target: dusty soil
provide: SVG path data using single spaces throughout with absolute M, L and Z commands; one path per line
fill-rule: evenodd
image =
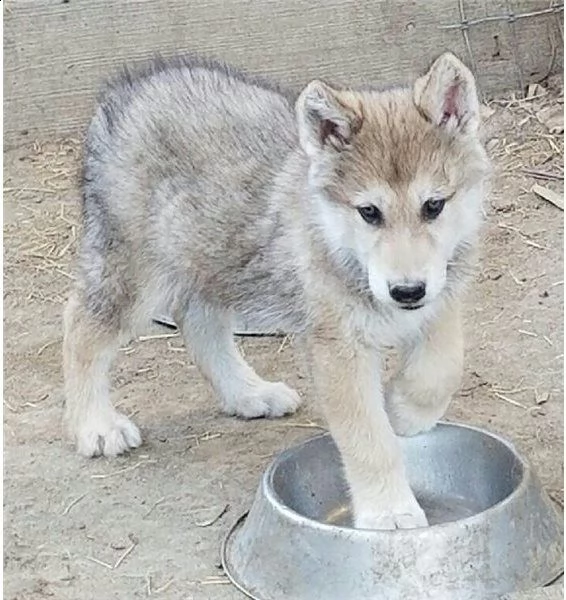
M 261 472 L 272 454 L 318 431 L 314 426 L 321 422 L 304 368 L 290 339 L 246 339 L 241 343 L 249 360 L 267 377 L 283 379 L 303 393 L 306 403 L 296 416 L 280 420 L 243 422 L 220 415 L 210 391 L 186 355 L 178 338 L 136 340 L 123 350 L 114 375 L 116 403 L 142 426 L 145 444 L 129 457 L 114 460 L 78 458 L 62 436 L 61 311 L 72 279 L 72 262 L 78 227 L 78 193 L 75 180 L 81 144 L 75 140 L 63 140 L 14 150 L 5 156 L 4 224 L 4 305 L 5 597 L 10 600 L 116 598 L 227 599 L 240 597 L 219 570 L 219 544 L 231 524 L 250 504 Z M 468 350 L 463 389 L 450 408 L 448 419 L 484 426 L 513 440 L 534 464 L 546 489 L 560 508 L 563 502 L 563 212 L 530 191 L 535 183 L 563 193 L 563 138 L 537 121 L 538 110 L 563 103 L 559 81 L 547 90 L 539 89 L 530 101 L 501 98 L 490 104 L 488 146 L 497 167 L 493 191 L 486 206 L 487 224 L 482 264 L 469 298 L 467 314 Z M 214 523 L 203 527 L 226 507 L 228 511 Z

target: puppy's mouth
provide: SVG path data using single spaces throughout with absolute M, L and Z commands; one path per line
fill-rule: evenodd
M 401 305 L 400 307 L 402 310 L 409 311 L 417 310 L 423 307 L 425 305 L 423 304 L 419 304 L 417 305 Z

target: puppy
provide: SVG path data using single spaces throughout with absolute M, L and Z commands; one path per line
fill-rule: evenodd
M 410 87 L 388 90 L 338 89 L 320 81 L 311 81 L 296 98 L 263 81 L 234 71 L 226 65 L 189 58 L 155 60 L 138 72 L 127 71 L 107 88 L 92 119 L 86 142 L 82 205 L 83 231 L 79 254 L 77 283 L 65 310 L 64 364 L 67 426 L 80 454 L 115 456 L 142 444 L 138 427 L 111 406 L 107 374 L 120 344 L 131 337 L 159 310 L 171 314 L 203 375 L 209 380 L 225 413 L 245 418 L 279 417 L 297 410 L 300 396 L 283 383 L 262 380 L 239 354 L 232 335 L 232 315 L 253 315 L 255 323 L 276 321 L 305 332 L 318 396 L 341 455 L 352 499 L 357 528 L 412 528 L 426 525 L 426 518 L 408 483 L 396 434 L 411 435 L 431 428 L 444 412 L 461 379 L 463 350 L 459 297 L 470 272 L 482 218 L 481 206 L 490 166 L 478 135 L 479 107 L 473 75 L 454 55 L 445 53 Z M 403 366 L 386 390 L 381 382 L 381 348 L 392 343 L 400 348 Z

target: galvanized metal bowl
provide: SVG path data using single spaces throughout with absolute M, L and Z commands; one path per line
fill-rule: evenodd
M 326 434 L 307 441 L 279 455 L 263 475 L 254 503 L 247 517 L 240 519 L 229 533 L 222 550 L 225 571 L 237 587 L 251 597 L 263 600 L 480 600 L 548 584 L 563 572 L 563 535 L 561 522 L 529 464 L 521 458 L 511 444 L 493 434 L 470 426 L 442 423 L 428 433 L 402 440 L 410 482 L 432 526 L 410 530 L 382 531 L 353 529 L 346 485 L 343 478 L 339 454 L 330 436 Z

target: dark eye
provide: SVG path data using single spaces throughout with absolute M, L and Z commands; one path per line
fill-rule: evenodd
M 372 225 L 379 225 L 383 223 L 383 216 L 380 210 L 376 206 L 372 205 L 368 205 L 366 206 L 362 206 L 357 209 L 360 214 L 364 220 L 368 223 Z
M 423 220 L 427 221 L 431 221 L 435 219 L 439 216 L 443 209 L 445 205 L 445 199 L 441 198 L 439 199 L 430 199 L 425 202 L 422 206 L 421 212 Z

